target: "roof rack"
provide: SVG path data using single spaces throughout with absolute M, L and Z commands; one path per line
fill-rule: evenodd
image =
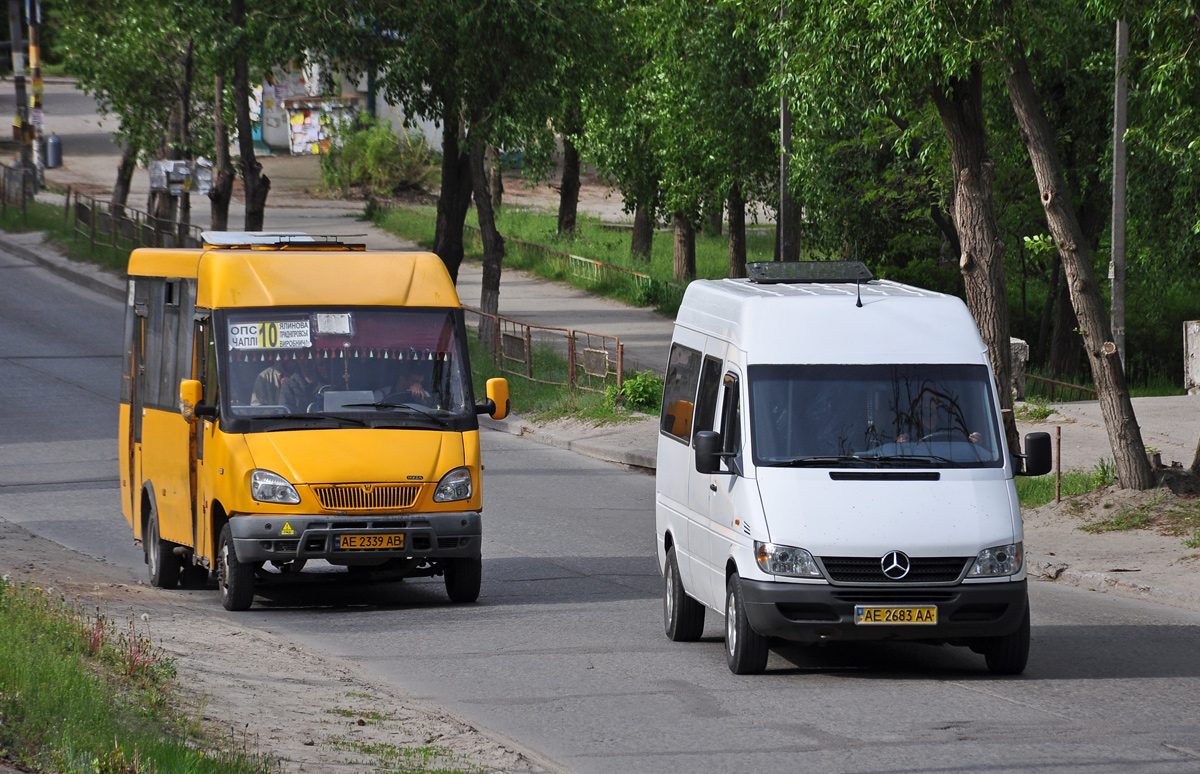
M 334 248 L 338 249 L 365 250 L 365 244 L 342 242 L 345 237 L 365 237 L 365 234 L 334 235 L 316 235 L 299 232 L 262 232 L 205 231 L 200 234 L 204 247 L 214 248 L 318 250 Z
M 800 284 L 807 283 L 846 284 L 870 281 L 873 277 L 869 269 L 860 261 L 804 261 L 794 262 L 762 261 L 746 263 L 747 275 L 750 281 L 757 284 L 779 284 L 783 283 Z

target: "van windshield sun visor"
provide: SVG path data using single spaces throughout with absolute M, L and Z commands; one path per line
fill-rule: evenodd
M 870 281 L 873 277 L 869 269 L 860 261 L 806 261 L 794 262 L 764 261 L 747 263 L 746 268 L 748 279 L 755 284 L 808 283 L 843 283 L 847 284 Z

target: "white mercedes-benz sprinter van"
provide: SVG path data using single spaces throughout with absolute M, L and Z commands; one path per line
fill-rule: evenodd
M 772 638 L 808 643 L 842 640 L 913 640 L 964 645 L 983 655 L 992 673 L 1020 674 L 1028 658 L 1030 625 L 1021 518 L 1013 475 L 1042 475 L 1050 470 L 1050 440 L 1046 432 L 1027 435 L 1025 455 L 1010 455 L 986 348 L 964 303 L 955 297 L 889 281 L 875 281 L 859 262 L 751 263 L 748 280 L 695 281 L 689 285 L 677 317 L 664 389 L 656 473 L 657 557 L 664 576 L 664 624 L 669 639 L 694 642 L 702 633 L 706 607 L 724 614 L 727 662 L 738 675 L 764 671 Z

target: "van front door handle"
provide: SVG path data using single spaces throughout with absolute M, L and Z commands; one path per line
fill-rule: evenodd
M 713 482 L 709 484 L 709 487 L 712 492 L 717 492 L 718 488 L 714 481 Z

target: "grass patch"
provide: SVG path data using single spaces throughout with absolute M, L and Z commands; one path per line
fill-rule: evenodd
M 1082 525 L 1077 529 L 1093 534 L 1099 534 L 1107 532 L 1127 531 L 1137 529 L 1144 529 L 1150 527 L 1153 522 L 1151 511 L 1153 504 L 1148 504 L 1144 506 L 1122 510 L 1112 517 Z
M 25 217 L 18 208 L 10 206 L 0 215 L 0 229 L 12 233 L 44 232 L 48 240 L 54 244 L 73 261 L 90 263 L 123 272 L 127 269 L 130 251 L 101 246 L 92 249 L 88 238 L 74 233 L 65 218 L 62 206 L 35 201 L 29 201 Z
M 236 750 L 222 751 L 192 733 L 193 724 L 171 707 L 174 666 L 131 621 L 127 628 L 118 627 L 102 613 L 86 614 L 82 608 L 37 587 L 19 587 L 0 580 L 0 747 L 24 766 L 67 774 L 125 774 L 129 772 L 180 772 L 190 774 L 265 774 L 276 770 L 263 757 Z
M 1014 417 L 1018 420 L 1033 422 L 1041 422 L 1058 412 L 1048 405 L 1048 400 L 1043 396 L 1035 396 L 1030 398 L 1028 402 L 1019 403 L 1014 406 Z
M 353 752 L 363 757 L 363 763 L 367 763 L 377 772 L 395 772 L 399 773 L 418 772 L 425 774 L 467 774 L 478 770 L 471 768 L 459 768 L 456 763 L 457 758 L 449 748 L 431 745 L 416 747 L 402 747 L 385 743 L 375 743 L 339 740 L 330 743 L 330 747 L 335 750 Z
M 1116 481 L 1114 464 L 1107 460 L 1102 460 L 1091 472 L 1079 471 L 1064 471 L 1061 476 L 1061 494 L 1065 497 L 1084 494 L 1112 484 Z M 1056 485 L 1054 475 L 1032 477 L 1018 476 L 1015 481 L 1019 502 L 1022 508 L 1036 508 L 1054 501 L 1056 494 Z

